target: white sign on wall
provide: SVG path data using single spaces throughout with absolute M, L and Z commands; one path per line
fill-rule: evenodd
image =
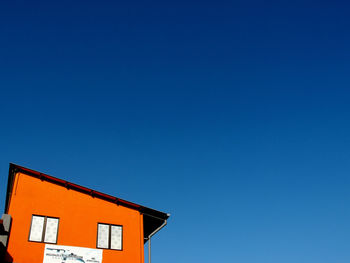
M 43 263 L 102 263 L 102 254 L 103 250 L 99 249 L 95 249 L 79 247 L 68 246 L 54 245 L 46 244 L 45 246 Z

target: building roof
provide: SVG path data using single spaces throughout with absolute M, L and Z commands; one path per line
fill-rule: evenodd
M 6 214 L 8 211 L 15 175 L 16 173 L 20 172 L 30 176 L 56 184 L 82 193 L 90 195 L 94 197 L 99 198 L 103 200 L 136 210 L 143 214 L 144 220 L 144 237 L 146 241 L 150 235 L 155 231 L 168 219 L 170 215 L 166 213 L 149 208 L 138 204 L 121 199 L 117 197 L 113 196 L 76 184 L 51 176 L 34 170 L 30 169 L 11 163 L 10 162 L 6 197 L 5 212 Z

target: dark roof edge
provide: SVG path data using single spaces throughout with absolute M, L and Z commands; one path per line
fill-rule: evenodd
M 11 163 L 10 162 L 9 168 L 9 172 L 7 188 L 5 209 L 5 213 L 9 212 L 8 211 L 13 185 L 16 172 L 21 172 L 39 179 L 43 180 L 74 190 L 114 203 L 126 207 L 137 210 L 141 213 L 145 214 L 164 220 L 168 219 L 170 215 L 166 213 L 149 208 L 144 206 L 121 199 L 89 188 L 76 184 L 54 177 L 43 173 Z
M 5 210 L 4 213 L 7 214 L 9 206 L 11 196 L 12 192 L 14 179 L 15 165 L 11 163 L 9 165 L 9 171 L 7 187 L 6 196 Z

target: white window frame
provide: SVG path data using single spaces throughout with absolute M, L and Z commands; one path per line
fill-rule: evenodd
M 97 235 L 96 244 L 96 248 L 113 250 L 122 251 L 123 249 L 123 227 L 122 225 L 103 223 L 98 223 L 97 226 Z M 99 246 L 99 226 L 102 225 L 108 226 L 108 242 L 107 247 L 105 247 Z M 120 237 L 121 247 L 117 249 L 115 248 L 111 248 L 112 232 L 112 226 L 120 228 L 121 233 Z
M 28 239 L 28 241 L 32 242 L 43 243 L 53 244 L 57 244 L 58 237 L 59 225 L 60 218 L 40 215 L 33 214 L 32 216 L 30 229 Z M 44 220 L 42 228 L 42 234 L 40 240 L 31 240 L 31 236 L 33 225 L 33 221 L 34 217 L 39 217 L 44 219 Z M 50 242 L 46 241 L 46 230 L 47 220 L 49 219 L 53 219 L 57 220 L 57 229 L 55 238 L 55 242 Z

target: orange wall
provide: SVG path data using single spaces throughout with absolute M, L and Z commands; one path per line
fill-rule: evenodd
M 144 263 L 143 246 L 143 227 L 142 216 L 138 211 L 111 203 L 67 188 L 32 177 L 22 173 L 17 173 L 15 180 L 10 204 L 8 213 L 12 216 L 12 224 L 8 247 L 8 252 L 15 263 L 39 263 L 43 261 L 45 243 L 28 242 L 32 214 L 56 217 L 60 217 L 58 233 L 57 245 L 77 246 L 81 247 L 96 248 L 97 230 L 97 223 L 99 222 L 119 225 L 123 226 L 123 251 L 107 250 L 103 250 L 103 263 L 113 262 L 138 263 Z

